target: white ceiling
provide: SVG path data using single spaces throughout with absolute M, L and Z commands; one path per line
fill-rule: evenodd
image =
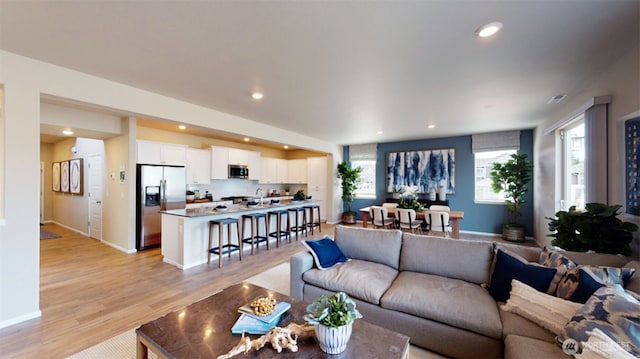
M 0 49 L 55 64 L 339 144 L 397 141 L 536 127 L 554 106 L 546 103 L 554 95 L 565 93 L 570 97 L 622 55 L 639 36 L 640 8 L 639 0 L 523 1 L 204 1 L 0 1 Z M 477 26 L 497 20 L 505 25 L 495 38 L 481 39 L 473 36 Z M 257 103 L 249 97 L 253 90 L 263 91 L 265 98 Z M 430 122 L 438 126 L 431 131 L 426 127 Z

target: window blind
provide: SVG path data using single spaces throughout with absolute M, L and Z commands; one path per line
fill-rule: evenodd
M 520 150 L 520 131 L 507 131 L 505 132 L 501 132 L 482 134 L 472 135 L 472 153 L 505 150 Z
M 360 145 L 353 145 L 349 146 L 349 161 L 377 160 L 377 144 L 364 144 Z

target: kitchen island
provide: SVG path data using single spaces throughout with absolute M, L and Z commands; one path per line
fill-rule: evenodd
M 213 207 L 207 207 L 161 211 L 161 252 L 163 256 L 163 261 L 184 270 L 207 262 L 209 242 L 209 221 L 224 218 L 238 218 L 241 227 L 243 214 L 264 213 L 275 210 L 285 210 L 314 204 L 317 202 L 312 200 L 300 201 L 285 200 L 277 204 L 267 204 L 250 207 L 244 204 L 229 205 L 225 210 L 217 210 Z M 238 245 L 242 243 L 235 234 L 235 227 L 230 243 Z M 248 220 L 244 237 L 247 238 L 251 236 L 251 228 Z M 213 247 L 217 246 L 217 233 L 214 237 Z M 216 255 L 212 253 L 212 261 Z M 258 228 L 263 228 L 261 224 Z M 275 220 L 272 224 L 275 226 Z

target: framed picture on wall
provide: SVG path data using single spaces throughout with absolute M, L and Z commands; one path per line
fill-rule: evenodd
M 428 193 L 432 190 L 436 192 L 442 187 L 446 188 L 446 194 L 453 194 L 455 191 L 455 148 L 442 149 L 420 150 L 394 152 L 388 152 L 386 164 L 387 168 L 387 192 L 391 193 L 400 186 L 417 186 L 417 193 Z
M 69 179 L 70 183 L 69 185 L 71 194 L 78 194 L 83 195 L 83 161 L 80 157 L 79 159 L 74 159 L 69 161 L 69 172 L 70 170 Z
M 69 161 L 64 161 L 60 162 L 60 191 L 63 192 L 69 192 Z
M 56 162 L 52 163 L 52 179 L 53 191 L 58 192 L 60 191 L 60 164 L 59 162 Z

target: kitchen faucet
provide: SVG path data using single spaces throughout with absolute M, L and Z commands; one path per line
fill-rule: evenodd
M 260 207 L 263 207 L 263 188 L 258 188 L 256 191 L 256 195 L 260 194 Z

